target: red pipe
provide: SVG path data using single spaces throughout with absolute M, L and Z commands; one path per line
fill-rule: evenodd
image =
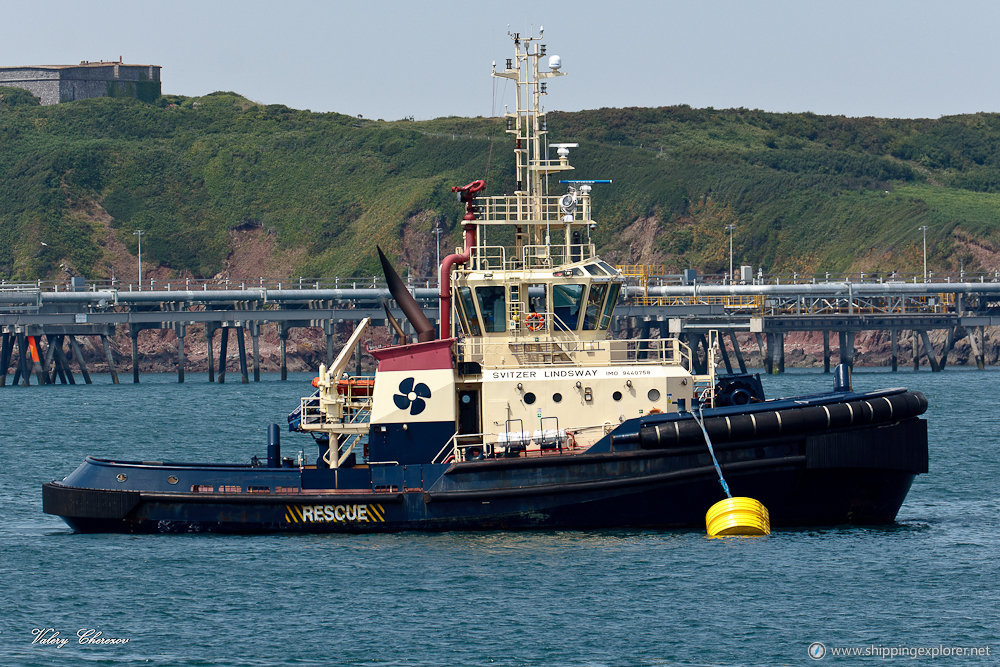
M 484 180 L 476 180 L 464 186 L 453 187 L 452 191 L 457 193 L 460 201 L 466 204 L 466 213 L 464 217 L 465 245 L 465 252 L 461 254 L 453 254 L 446 257 L 440 268 L 439 283 L 440 287 L 439 294 L 440 339 L 450 338 L 451 291 L 450 286 L 450 277 L 451 269 L 454 264 L 464 264 L 470 261 L 476 239 L 476 235 L 474 223 L 478 210 L 475 206 L 475 195 L 485 189 L 486 184 Z
M 472 221 L 467 221 L 464 226 L 465 236 L 465 252 L 461 254 L 452 254 L 445 257 L 441 265 L 439 280 L 440 285 L 439 298 L 440 338 L 444 339 L 450 337 L 451 292 L 450 283 L 450 275 L 453 264 L 466 264 L 471 258 L 472 251 L 475 244 L 476 234 L 475 226 Z

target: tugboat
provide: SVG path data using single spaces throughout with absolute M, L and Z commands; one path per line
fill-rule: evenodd
M 608 332 L 624 281 L 621 272 L 598 257 L 592 240 L 591 193 L 596 181 L 560 179 L 565 191 L 549 194 L 550 176 L 570 171 L 570 143 L 548 144 L 544 108 L 545 80 L 563 75 L 558 55 L 547 58 L 539 38 L 513 34 L 514 58 L 493 75 L 515 82 L 516 110 L 506 113 L 507 131 L 515 138 L 516 190 L 510 195 L 484 196 L 482 179 L 454 189 L 464 206 L 464 245 L 440 265 L 440 325 L 435 329 L 379 249 L 389 288 L 417 335 L 412 342 L 387 309 L 387 319 L 399 335 L 399 344 L 368 350 L 378 363 L 374 377 L 348 375 L 352 352 L 372 323 L 364 319 L 331 366 L 320 366 L 313 392 L 289 416 L 289 431 L 312 434 L 320 450 L 314 464 L 281 456 L 278 425 L 268 426 L 267 458 L 246 464 L 197 464 L 107 460 L 90 456 L 65 479 L 43 484 L 43 508 L 80 532 L 362 532 L 419 530 L 568 529 L 624 527 L 686 528 L 704 525 L 706 510 L 725 496 L 719 482 L 723 473 L 733 491 L 764 503 L 775 526 L 892 523 L 916 474 L 927 472 L 926 400 L 922 394 L 899 388 L 856 394 L 847 368 L 839 367 L 833 392 L 765 401 L 758 376 L 716 376 L 712 354 L 700 369 L 689 347 L 676 338 L 613 340 Z

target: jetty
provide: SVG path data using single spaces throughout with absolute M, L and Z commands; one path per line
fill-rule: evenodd
M 79 279 L 67 284 L 0 282 L 0 385 L 15 384 L 75 383 L 72 366 L 87 384 L 92 380 L 78 340 L 82 337 L 98 337 L 114 384 L 119 382 L 118 366 L 126 360 L 114 358 L 110 343 L 121 326 L 130 336 L 132 382 L 140 382 L 138 340 L 142 331 L 168 329 L 177 335 L 176 369 L 178 382 L 184 382 L 187 328 L 202 324 L 208 347 L 209 382 L 225 382 L 230 336 L 236 341 L 241 382 L 260 379 L 259 339 L 263 327 L 274 326 L 278 333 L 281 379 L 287 379 L 287 340 L 293 328 L 316 328 L 325 335 L 327 364 L 335 360 L 337 324 L 371 318 L 375 324 L 386 323 L 386 305 L 407 331 L 408 324 L 386 288 L 375 279 L 334 279 L 323 281 L 237 283 L 187 280 L 180 284 L 151 282 L 143 287 L 85 282 Z M 696 365 L 707 365 L 710 331 L 718 331 L 719 352 L 727 371 L 747 370 L 736 336 L 740 331 L 754 336 L 768 373 L 783 373 L 785 335 L 794 332 L 823 332 L 823 370 L 830 371 L 833 334 L 838 338 L 839 362 L 854 365 L 855 335 L 865 331 L 888 331 L 891 339 L 891 369 L 898 370 L 899 349 L 910 346 L 915 370 L 924 359 L 933 372 L 945 368 L 955 343 L 967 338 L 978 368 L 985 367 L 984 328 L 1000 326 L 1000 281 L 994 276 L 965 281 L 908 282 L 900 280 L 712 283 L 695 280 L 664 284 L 643 267 L 620 266 L 627 279 L 611 328 L 618 337 L 677 336 L 691 348 Z M 429 281 L 407 285 L 432 321 L 438 322 L 437 287 Z M 932 344 L 930 332 L 945 332 L 942 343 Z

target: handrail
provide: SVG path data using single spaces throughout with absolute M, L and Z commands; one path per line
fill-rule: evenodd
M 476 205 L 480 210 L 479 219 L 475 222 L 482 225 L 509 224 L 513 223 L 543 225 L 586 224 L 590 222 L 590 197 L 585 195 L 578 195 L 577 204 L 575 211 L 567 211 L 560 207 L 561 195 L 537 195 L 515 194 L 480 197 L 476 198 Z M 568 215 L 570 220 L 565 220 Z
M 431 460 L 431 463 L 443 463 L 445 459 L 439 460 L 446 451 L 451 447 L 453 459 L 458 460 L 460 447 L 457 441 L 461 438 L 479 438 L 479 442 L 473 442 L 465 447 L 469 447 L 478 445 L 483 447 L 485 452 L 487 448 L 491 449 L 494 443 L 487 443 L 485 436 L 490 435 L 497 435 L 490 433 L 460 433 L 456 432 L 449 438 L 441 449 Z
M 533 341 L 519 340 L 497 340 L 478 338 L 465 339 L 459 342 L 459 350 L 464 361 L 471 361 L 484 357 L 489 351 L 508 352 L 529 357 L 517 360 L 522 366 L 569 365 L 592 366 L 651 364 L 677 364 L 691 370 L 691 351 L 689 346 L 674 337 L 663 338 L 629 339 L 611 339 L 588 341 L 578 339 Z M 575 352 L 594 352 L 607 351 L 610 358 L 600 359 L 572 358 L 563 360 L 555 358 L 561 355 L 571 355 Z M 537 355 L 541 358 L 534 359 L 530 356 Z
M 566 244 L 551 243 L 549 244 L 539 244 L 525 245 L 522 249 L 522 256 L 523 266 L 528 269 L 537 268 L 550 268 L 554 266 L 582 261 L 596 257 L 596 246 L 592 243 L 578 243 L 568 245 L 568 255 Z M 540 249 L 544 250 L 546 254 L 530 253 Z

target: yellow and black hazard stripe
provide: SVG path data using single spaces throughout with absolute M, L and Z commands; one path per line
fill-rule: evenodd
M 385 522 L 385 510 L 381 504 L 376 504 L 372 505 L 368 505 L 368 511 L 369 521 L 380 522 Z

